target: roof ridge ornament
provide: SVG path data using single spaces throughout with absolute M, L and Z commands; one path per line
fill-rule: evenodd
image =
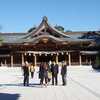
M 42 18 L 44 19 L 42 20 L 47 22 L 48 20 L 47 16 L 45 16 Z

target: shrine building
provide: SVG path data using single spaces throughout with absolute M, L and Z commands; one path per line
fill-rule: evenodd
M 66 32 L 62 32 L 58 30 L 53 26 L 50 24 L 49 23 L 47 17 L 43 17 L 43 18 L 40 24 L 35 28 L 32 31 L 24 33 L 0 33 L 0 37 L 2 38 L 2 41 L 0 45 L 0 65 L 11 66 L 20 66 L 26 61 L 30 62 L 28 63 L 32 63 L 36 66 L 42 62 L 45 62 L 54 61 L 57 63 L 61 63 L 62 61 L 66 61 L 68 65 L 90 65 L 96 58 L 98 51 L 90 48 L 93 47 L 97 44 L 96 43 L 93 39 L 89 38 L 83 39 L 85 38 L 80 38 L 83 36 L 89 33 L 87 32 L 76 32 L 70 31 Z

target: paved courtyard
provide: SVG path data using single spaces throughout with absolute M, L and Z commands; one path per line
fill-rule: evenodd
M 39 81 L 38 76 L 38 69 L 36 69 L 35 74 L 34 80 L 30 78 L 30 85 L 29 87 L 25 87 L 22 85 L 23 79 L 22 72 L 20 68 L 14 68 L 0 67 L 0 100 L 100 100 L 100 72 L 97 72 L 92 69 L 91 66 L 70 66 L 72 67 L 68 67 L 68 71 L 67 86 L 62 86 L 60 73 L 59 76 L 59 84 L 58 86 L 54 86 L 50 85 L 47 87 L 40 87 L 42 86 L 38 85 Z

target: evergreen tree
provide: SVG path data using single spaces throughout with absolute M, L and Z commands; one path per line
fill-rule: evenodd
M 27 31 L 30 32 L 31 32 L 37 28 L 35 26 L 31 28 Z
M 55 28 L 60 31 L 63 32 L 64 32 L 64 28 L 65 27 L 56 25 Z

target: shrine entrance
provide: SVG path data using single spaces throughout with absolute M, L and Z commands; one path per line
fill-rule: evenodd
M 28 53 L 26 54 L 28 55 L 24 55 L 24 61 L 28 61 L 28 62 L 33 64 L 37 66 L 38 65 L 42 62 L 46 62 L 49 63 L 50 61 L 53 62 L 59 63 L 63 61 L 66 61 L 68 64 L 68 55 L 65 53 L 53 53 L 55 52 L 51 53 L 50 52 L 48 53 L 49 52 L 41 53 L 38 52 L 33 54 L 31 53 L 32 54 Z
M 56 59 L 55 60 L 55 55 L 47 54 L 43 54 L 41 55 L 37 55 L 37 62 L 44 62 L 55 61 Z

